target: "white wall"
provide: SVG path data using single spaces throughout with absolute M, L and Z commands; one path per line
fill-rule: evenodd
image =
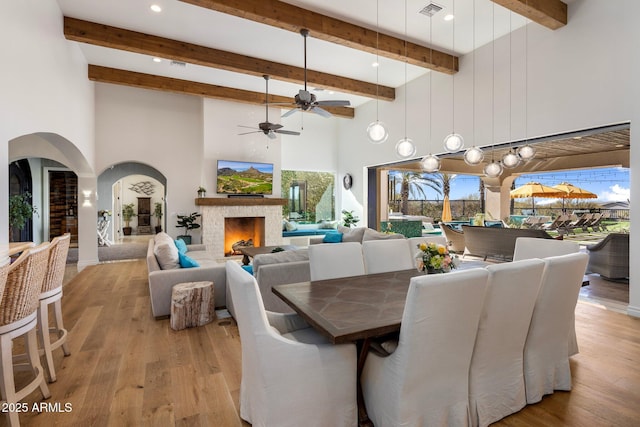
M 0 69 L 0 155 L 0 213 L 8 210 L 8 141 L 23 135 L 39 132 L 50 132 L 60 135 L 73 142 L 83 155 L 89 166 L 93 166 L 94 152 L 93 123 L 93 85 L 87 78 L 86 63 L 77 45 L 64 39 L 62 25 L 62 15 L 55 1 L 23 0 L 0 2 L 0 51 L 4 64 Z M 0 246 L 8 241 L 7 215 L 0 215 Z
M 173 94 L 106 84 L 96 84 L 96 169 L 100 172 L 114 164 L 132 161 L 144 163 L 155 168 L 167 177 L 167 232 L 173 236 L 177 235 L 179 231 L 175 226 L 177 214 L 185 214 L 198 210 L 194 203 L 203 168 L 202 120 L 202 100 L 198 97 Z

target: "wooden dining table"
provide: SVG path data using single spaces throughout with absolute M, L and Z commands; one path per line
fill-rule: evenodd
M 296 283 L 274 286 L 271 291 L 284 301 L 315 329 L 334 344 L 354 342 L 358 347 L 357 386 L 358 419 L 360 427 L 372 425 L 367 415 L 361 388 L 360 378 L 372 339 L 399 332 L 407 294 L 411 278 L 425 274 L 415 269 L 392 272 Z M 460 263 L 459 269 L 483 267 L 488 264 L 479 260 Z

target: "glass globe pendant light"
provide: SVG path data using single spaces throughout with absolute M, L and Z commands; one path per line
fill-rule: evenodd
M 367 136 L 369 140 L 372 144 L 380 144 L 385 142 L 388 138 L 389 134 L 384 123 L 377 120 L 371 123 L 370 123 L 366 130 Z
M 379 85 L 379 67 L 378 44 L 379 33 L 378 8 L 378 2 L 376 2 L 376 78 L 376 120 L 368 125 L 366 132 L 369 140 L 372 144 L 380 144 L 385 142 L 388 138 L 388 132 L 384 123 L 379 120 L 379 99 L 378 95 Z
M 535 155 L 536 151 L 531 145 L 527 144 L 518 148 L 517 153 L 519 158 L 524 161 L 528 161 L 532 159 Z
M 455 73 L 452 77 L 452 133 L 448 135 L 444 138 L 444 149 L 450 153 L 457 152 L 463 149 L 464 145 L 464 138 L 459 134 L 454 132 L 455 126 Z M 452 52 L 455 52 L 455 19 L 452 23 Z M 452 7 L 452 14 L 455 18 L 455 0 L 453 0 Z M 452 54 L 453 63 L 453 67 L 455 70 L 455 58 Z
M 464 158 L 465 163 L 471 166 L 476 166 L 480 164 L 484 159 L 484 154 L 482 150 L 474 146 L 465 151 Z
M 506 168 L 510 169 L 514 168 L 518 166 L 520 162 L 520 159 L 518 155 L 512 150 L 509 151 L 509 152 L 504 155 L 501 161 L 502 165 Z
M 398 157 L 403 158 L 408 158 L 414 156 L 416 153 L 416 148 L 414 142 L 410 138 L 404 137 L 396 143 L 395 150 Z
M 441 163 L 439 158 L 434 155 L 430 154 L 423 157 L 421 161 L 421 167 L 425 172 L 432 173 L 436 172 L 440 170 Z
M 493 159 L 491 162 L 486 165 L 485 166 L 483 171 L 484 171 L 485 176 L 492 178 L 494 178 L 498 177 L 502 174 L 503 170 L 503 168 L 500 162 L 495 162 Z

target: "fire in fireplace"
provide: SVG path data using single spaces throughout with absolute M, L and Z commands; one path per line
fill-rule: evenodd
M 239 250 L 240 246 L 254 246 L 259 247 L 265 245 L 264 237 L 265 233 L 265 217 L 225 217 L 224 252 L 225 256 L 230 256 L 240 254 Z

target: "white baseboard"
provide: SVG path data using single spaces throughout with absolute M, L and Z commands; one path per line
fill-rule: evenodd
M 78 272 L 82 271 L 85 268 L 89 266 L 96 265 L 100 262 L 99 261 L 98 259 L 93 259 L 95 260 L 86 260 L 78 261 L 77 266 Z
M 627 314 L 630 316 L 640 318 L 640 307 L 636 307 L 629 305 L 627 309 Z

